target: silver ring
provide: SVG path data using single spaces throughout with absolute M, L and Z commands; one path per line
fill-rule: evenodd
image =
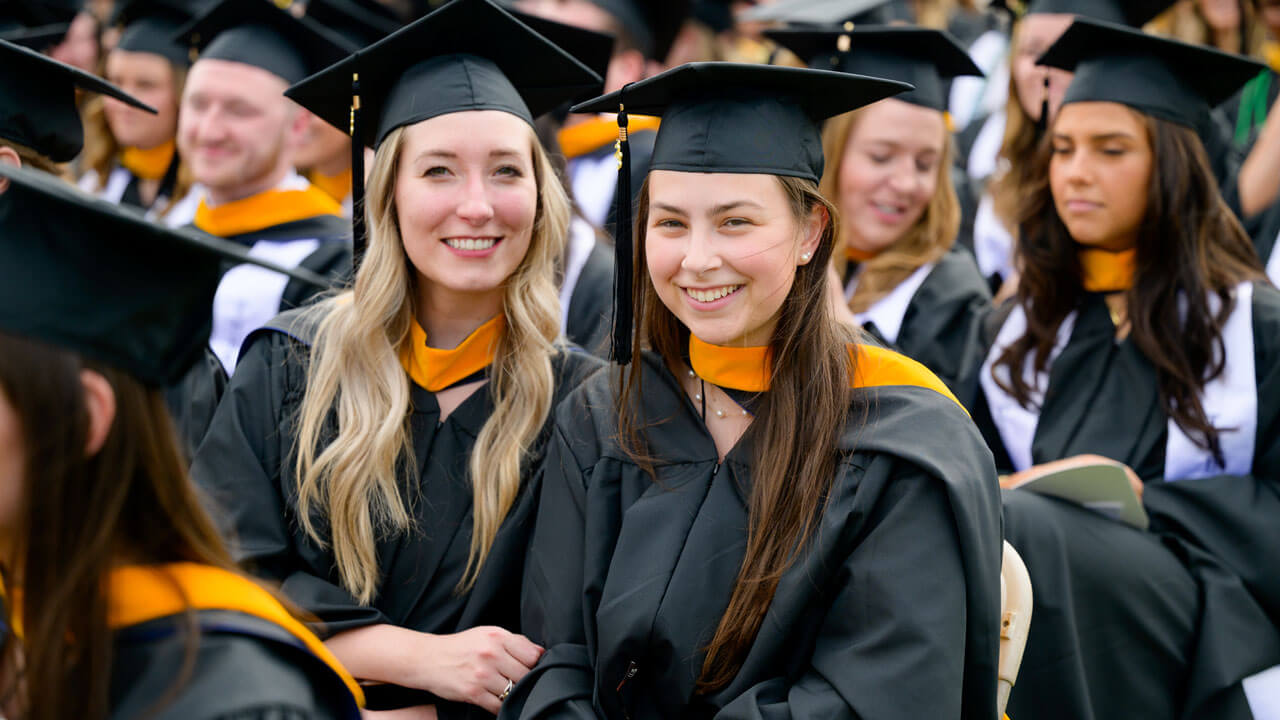
M 508 679 L 507 687 L 504 690 L 498 697 L 499 702 L 502 702 L 506 700 L 514 688 L 515 684 L 512 680 Z

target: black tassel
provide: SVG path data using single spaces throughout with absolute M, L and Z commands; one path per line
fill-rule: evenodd
M 358 73 L 353 73 L 350 123 L 352 182 L 352 205 L 353 279 L 359 267 L 367 246 L 364 209 L 365 190 L 364 151 L 362 124 L 362 114 L 360 110 L 360 83 Z
M 616 207 L 614 302 L 614 319 L 611 355 L 614 362 L 625 366 L 631 361 L 633 330 L 633 275 L 635 248 L 633 239 L 630 153 L 627 128 L 628 122 L 624 104 L 620 103 L 617 119 L 619 136 L 616 146 L 618 162 L 618 175 L 615 199 Z
M 1050 109 L 1049 99 L 1050 89 L 1050 81 L 1046 74 L 1043 83 L 1043 91 L 1040 115 L 1035 125 L 1037 133 L 1037 137 L 1042 137 L 1048 128 Z

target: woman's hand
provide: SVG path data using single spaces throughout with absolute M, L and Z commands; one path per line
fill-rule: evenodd
M 523 636 L 509 632 L 499 627 L 478 627 L 450 635 L 424 635 L 418 654 L 421 659 L 415 671 L 416 679 L 413 685 L 446 699 L 474 704 L 496 714 L 501 706 L 501 701 L 511 684 L 518 683 L 538 661 L 544 650 Z
M 1083 454 L 1033 466 L 1025 470 L 1001 477 L 1000 483 L 1003 488 L 1014 488 L 1026 482 L 1051 473 L 1085 466 L 1103 464 L 1115 465 L 1123 468 L 1132 488 L 1140 501 L 1143 496 L 1144 484 L 1132 469 L 1123 463 L 1095 454 Z

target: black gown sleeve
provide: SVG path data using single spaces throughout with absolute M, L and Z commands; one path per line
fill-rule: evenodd
M 542 469 L 541 494 L 537 519 L 526 562 L 521 597 L 521 623 L 525 636 L 546 648 L 545 654 L 504 703 L 500 718 L 579 718 L 586 720 L 596 717 L 593 707 L 594 670 L 586 635 L 590 622 L 583 595 L 586 526 L 585 511 L 588 470 L 575 455 L 561 423 L 557 421 Z M 559 416 L 572 418 L 575 394 L 560 407 Z
M 799 677 L 776 677 L 757 684 L 726 705 L 714 716 L 719 720 L 781 720 L 791 718 L 961 718 L 967 629 L 955 620 L 966 616 L 966 578 L 955 521 L 942 483 L 922 471 L 903 468 L 883 481 L 883 489 L 866 523 L 865 533 L 842 565 L 841 586 L 824 619 L 808 666 Z
M 164 389 L 164 398 L 185 455 L 188 459 L 192 457 L 210 426 L 214 414 L 228 383 L 227 375 L 216 355 L 206 347 L 202 358 L 194 364 L 178 382 Z
M 294 602 L 325 621 L 312 629 L 323 637 L 345 627 L 359 627 L 388 621 L 379 610 L 359 603 L 347 591 L 323 577 L 300 569 L 306 565 L 300 561 L 291 528 L 292 510 L 286 500 L 283 477 L 293 477 L 282 465 L 291 442 L 292 420 L 286 416 L 300 400 L 305 382 L 305 369 L 299 359 L 308 349 L 280 332 L 267 331 L 250 336 L 228 388 L 192 466 L 192 476 L 211 504 L 211 510 L 227 537 L 235 560 L 259 577 L 278 582 L 283 592 Z
M 939 261 L 908 304 L 896 345 L 903 353 L 928 367 L 956 393 L 960 392 L 964 377 L 974 372 L 966 363 L 976 362 L 980 365 L 983 360 L 968 350 L 980 342 L 981 322 L 991 303 L 991 294 L 971 254 L 962 248 L 954 248 Z

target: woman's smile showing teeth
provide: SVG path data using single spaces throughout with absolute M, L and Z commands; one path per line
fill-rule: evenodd
M 687 296 L 697 304 L 706 305 L 718 302 L 734 294 L 744 286 L 739 285 L 729 285 L 707 288 L 696 288 L 684 287 L 682 289 Z
M 474 256 L 485 254 L 496 246 L 501 238 L 491 237 L 451 237 L 443 239 L 449 248 L 459 254 Z

